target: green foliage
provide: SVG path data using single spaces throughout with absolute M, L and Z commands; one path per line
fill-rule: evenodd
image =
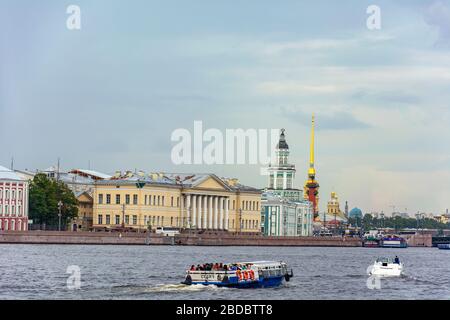
M 361 227 L 361 226 L 366 230 L 384 227 L 385 228 L 393 228 L 397 230 L 408 228 L 431 229 L 449 229 L 450 225 L 441 223 L 433 219 L 427 218 L 418 220 L 414 218 L 404 218 L 399 216 L 393 217 L 386 217 L 383 219 L 377 218 L 373 218 L 370 214 L 366 214 L 362 219 L 350 218 L 348 220 L 351 225 Z
M 44 224 L 51 226 L 58 226 L 58 202 L 60 201 L 64 204 L 61 208 L 62 217 L 61 218 L 61 229 L 65 229 L 66 224 L 78 215 L 78 202 L 75 196 L 65 183 L 53 179 L 49 179 L 46 175 L 41 173 L 36 175 L 30 184 L 29 199 L 29 217 L 33 219 L 33 223 Z

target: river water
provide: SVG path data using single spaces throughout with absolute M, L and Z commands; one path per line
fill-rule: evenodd
M 450 251 L 427 248 L 392 249 L 370 248 L 278 247 L 213 247 L 181 246 L 104 246 L 82 245 L 25 245 L 5 244 L 0 246 L 0 299 L 269 299 L 450 299 Z M 179 284 L 184 278 L 186 268 L 193 264 L 208 262 L 252 261 L 250 260 L 285 260 L 293 270 L 295 276 L 290 281 L 277 288 L 243 290 L 208 286 L 186 286 Z M 399 278 L 380 279 L 380 289 L 369 289 L 367 283 L 368 277 L 366 270 L 378 256 L 394 256 L 398 255 L 405 265 L 405 274 Z M 80 269 L 80 289 L 71 289 L 67 285 L 67 281 L 71 274 L 67 273 L 69 265 Z M 75 284 L 69 280 L 69 285 Z

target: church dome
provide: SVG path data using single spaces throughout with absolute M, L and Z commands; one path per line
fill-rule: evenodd
M 356 207 L 352 209 L 349 213 L 349 217 L 352 218 L 362 218 L 362 211 L 358 208 Z
M 285 131 L 285 129 L 281 129 L 281 132 L 279 141 L 277 145 L 276 146 L 277 149 L 289 149 L 289 147 L 287 143 L 286 142 L 284 133 Z

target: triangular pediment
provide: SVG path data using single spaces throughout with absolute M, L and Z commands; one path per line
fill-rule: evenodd
M 227 188 L 221 180 L 213 176 L 208 176 L 208 177 L 194 186 L 196 188 L 210 189 L 223 190 L 228 190 Z
M 91 202 L 93 200 L 91 196 L 88 193 L 84 192 L 79 195 L 78 194 L 77 200 L 80 202 Z

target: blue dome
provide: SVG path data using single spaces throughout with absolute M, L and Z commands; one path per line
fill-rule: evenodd
M 360 209 L 355 207 L 355 208 L 352 209 L 349 213 L 349 217 L 352 218 L 362 218 L 363 215 L 361 210 Z

